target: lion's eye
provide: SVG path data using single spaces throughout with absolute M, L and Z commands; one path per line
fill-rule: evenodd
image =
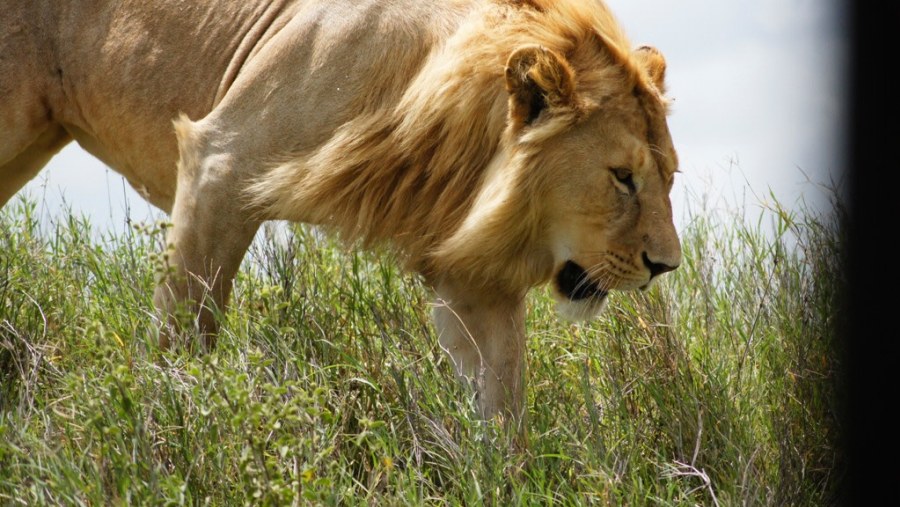
M 636 192 L 636 188 L 633 177 L 633 174 L 631 170 L 626 168 L 617 167 L 610 169 L 614 176 L 617 182 L 626 187 L 628 193 L 633 194 Z

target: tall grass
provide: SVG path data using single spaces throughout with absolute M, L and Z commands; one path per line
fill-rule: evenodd
M 151 299 L 163 226 L 145 223 L 119 235 L 96 235 L 88 222 L 66 213 L 49 227 L 36 218 L 34 202 L 20 199 L 0 212 L 0 504 L 158 505 L 441 504 L 738 505 L 821 505 L 831 503 L 841 482 L 833 386 L 839 366 L 832 321 L 843 281 L 840 203 L 829 216 L 770 207 L 754 224 L 728 214 L 693 212 L 682 235 L 684 264 L 649 291 L 612 295 L 608 312 L 590 324 L 568 324 L 556 319 L 550 297 L 539 289 L 528 298 L 528 448 L 520 451 L 508 447 L 501 427 L 477 420 L 471 392 L 457 382 L 430 325 L 428 291 L 415 276 L 401 272 L 388 254 L 350 253 L 300 225 L 258 237 L 237 279 L 234 297 L 214 353 L 159 352 Z

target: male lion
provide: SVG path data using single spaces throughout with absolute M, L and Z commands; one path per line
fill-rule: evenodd
M 391 245 L 435 291 L 434 318 L 439 338 L 461 376 L 475 379 L 484 416 L 502 413 L 521 421 L 523 407 L 524 297 L 528 289 L 550 281 L 564 313 L 584 319 L 600 311 L 609 291 L 642 288 L 681 262 L 669 197 L 677 161 L 667 126 L 663 57 L 649 46 L 633 50 L 601 0 L 378 0 L 112 1 L 0 0 L 0 205 L 6 203 L 63 146 L 72 139 L 120 173 L 150 202 L 171 214 L 172 276 L 157 287 L 154 300 L 162 316 L 173 315 L 176 302 L 195 305 L 199 330 L 210 334 L 216 330 L 211 305 L 224 305 L 244 254 L 262 220 L 285 219 L 320 224 L 361 245 Z

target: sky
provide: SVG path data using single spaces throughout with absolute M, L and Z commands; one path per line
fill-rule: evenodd
M 822 185 L 842 181 L 842 144 L 844 119 L 847 36 L 843 28 L 842 3 L 832 0 L 607 0 L 634 45 L 655 45 L 666 56 L 668 94 L 673 100 L 669 123 L 681 166 L 672 195 L 676 224 L 680 229 L 688 218 L 687 208 L 697 211 L 700 201 L 713 208 L 743 204 L 752 208 L 770 203 L 770 192 L 786 207 L 798 210 L 801 200 L 816 210 L 826 211 L 831 200 Z M 43 218 L 51 220 L 66 208 L 87 216 L 99 231 L 123 231 L 126 215 L 136 221 L 152 221 L 165 217 L 140 198 L 117 174 L 71 142 L 25 190 L 38 199 Z

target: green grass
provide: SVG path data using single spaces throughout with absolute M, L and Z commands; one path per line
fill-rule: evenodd
M 42 227 L 33 201 L 19 199 L 0 212 L 0 505 L 289 505 L 293 504 L 462 505 L 821 505 L 831 503 L 841 483 L 834 396 L 838 362 L 832 321 L 843 280 L 839 204 L 832 215 L 792 214 L 775 204 L 750 225 L 737 215 L 694 211 L 682 233 L 684 264 L 646 293 L 613 294 L 607 313 L 588 324 L 561 323 L 545 290 L 534 290 L 528 301 L 528 450 L 512 450 L 497 424 L 477 421 L 471 393 L 457 383 L 430 325 L 428 292 L 415 276 L 401 272 L 388 255 L 351 253 L 299 226 L 286 237 L 260 235 L 245 263 L 214 354 L 159 352 L 151 299 L 162 227 L 150 223 L 117 235 L 97 235 L 85 221 L 69 215 Z

